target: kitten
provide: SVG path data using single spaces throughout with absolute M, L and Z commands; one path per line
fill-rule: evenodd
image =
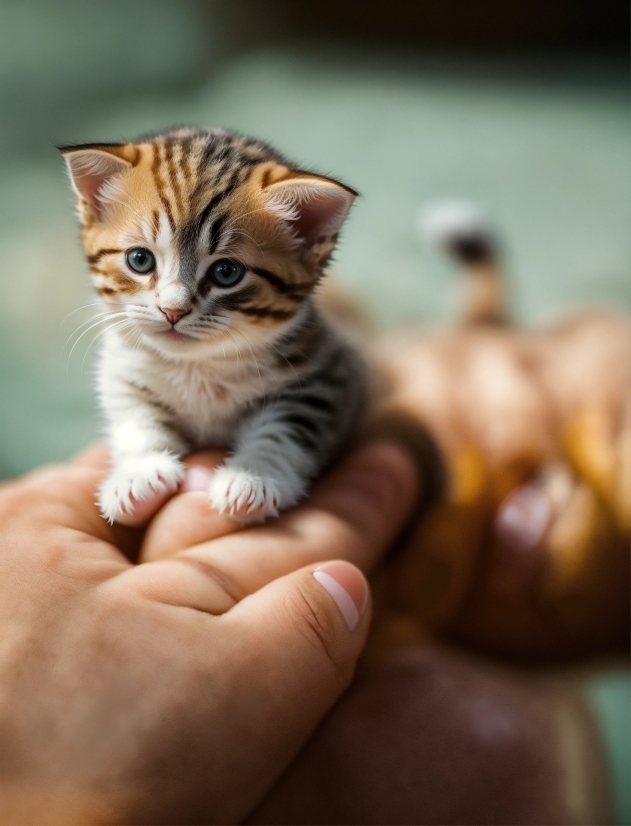
M 98 389 L 106 417 L 113 467 L 98 496 L 103 515 L 108 521 L 128 522 L 138 503 L 156 495 L 175 493 L 183 477 L 182 459 L 195 448 L 227 446 L 232 453 L 215 474 L 208 490 L 213 507 L 241 521 L 260 521 L 296 504 L 316 477 L 346 443 L 363 409 L 366 383 L 362 360 L 315 304 L 312 296 L 332 254 L 339 232 L 357 193 L 335 180 L 297 168 L 264 143 L 220 129 L 177 128 L 123 144 L 95 144 L 61 147 L 77 197 L 83 245 L 94 285 L 112 321 L 104 337 L 98 372 Z

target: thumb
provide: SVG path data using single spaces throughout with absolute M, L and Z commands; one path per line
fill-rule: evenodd
M 274 581 L 234 606 L 222 619 L 233 654 L 233 662 L 245 662 L 247 671 L 237 683 L 241 697 L 240 708 L 252 717 L 250 730 L 256 730 L 261 762 L 260 770 L 253 774 L 260 777 L 262 795 L 284 770 L 352 679 L 358 659 L 366 641 L 370 619 L 370 600 L 367 582 L 357 567 L 343 561 L 332 561 L 319 566 L 308 566 Z M 261 715 L 261 697 L 265 698 L 265 714 Z
M 365 644 L 370 619 L 369 590 L 365 577 L 353 564 L 339 560 L 306 567 L 273 581 L 235 605 L 225 616 L 227 626 L 234 629 L 235 636 L 242 639 L 256 637 L 256 649 L 261 660 L 261 678 L 272 682 L 291 705 L 301 706 L 304 698 L 317 699 L 317 712 L 323 713 L 350 681 L 360 654 Z

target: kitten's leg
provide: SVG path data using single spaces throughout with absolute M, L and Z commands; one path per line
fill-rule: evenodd
M 147 398 L 141 391 L 134 392 L 128 386 L 104 403 L 109 420 L 108 434 L 113 466 L 110 474 L 99 490 L 99 504 L 104 518 L 111 522 L 133 522 L 134 513 L 140 503 L 150 499 L 160 498 L 165 499 L 176 491 L 183 477 L 183 467 L 180 460 L 188 451 L 188 446 L 171 425 L 169 411 L 157 402 Z
M 251 416 L 239 432 L 235 452 L 214 474 L 209 491 L 212 504 L 216 509 L 244 522 L 258 522 L 294 505 L 305 495 L 308 486 L 329 458 L 333 447 L 339 439 L 338 424 L 332 410 L 312 407 L 308 401 L 314 397 L 303 394 L 302 398 L 282 399 Z

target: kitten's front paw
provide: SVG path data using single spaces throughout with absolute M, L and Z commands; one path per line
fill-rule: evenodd
M 223 466 L 216 471 L 210 484 L 209 492 L 211 503 L 216 510 L 244 523 L 262 522 L 268 517 L 278 515 L 279 506 L 287 506 L 292 503 L 281 501 L 280 491 L 274 479 L 253 473 L 242 469 Z
M 110 475 L 103 484 L 99 492 L 99 503 L 103 517 L 111 523 L 118 522 L 130 524 L 134 523 L 134 516 L 140 503 L 157 498 L 166 499 L 170 494 L 175 493 L 184 476 L 184 470 L 178 459 L 167 453 L 154 453 L 125 459 L 115 466 Z

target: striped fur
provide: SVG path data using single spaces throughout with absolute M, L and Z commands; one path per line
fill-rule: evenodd
M 227 131 L 185 128 L 144 137 L 131 144 L 94 144 L 62 148 L 78 199 L 84 249 L 95 287 L 111 317 L 100 359 L 99 392 L 107 420 L 114 467 L 100 494 L 101 511 L 109 521 L 131 521 L 136 504 L 158 493 L 173 493 L 182 479 L 182 458 L 197 447 L 224 446 L 232 449 L 229 458 L 215 474 L 209 493 L 213 506 L 243 521 L 258 521 L 294 505 L 305 493 L 310 483 L 343 446 L 361 412 L 365 391 L 364 369 L 359 356 L 332 328 L 313 301 L 313 291 L 323 274 L 356 193 L 337 181 L 298 169 L 265 144 Z M 228 260 L 245 273 L 241 281 L 229 287 L 219 287 L 211 265 Z M 138 247 L 152 254 L 157 265 L 147 274 L 135 272 L 127 262 L 127 254 Z

